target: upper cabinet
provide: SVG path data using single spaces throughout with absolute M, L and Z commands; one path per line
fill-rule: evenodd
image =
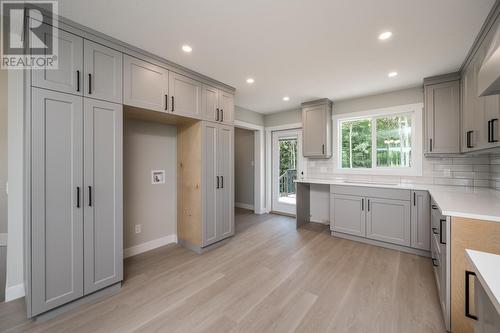
M 58 69 L 46 68 L 32 70 L 32 85 L 34 86 L 67 93 L 81 95 L 83 94 L 82 78 L 83 74 L 83 38 L 59 29 L 57 38 L 59 48 L 58 59 Z M 51 33 L 52 29 L 46 29 L 47 33 Z M 30 44 L 35 41 L 30 40 Z
M 123 83 L 124 89 L 123 103 L 127 105 L 158 111 L 168 112 L 168 81 L 169 71 L 164 68 L 157 66 L 145 61 L 124 54 L 124 78 Z
M 90 41 L 85 39 L 84 44 L 84 96 L 97 99 L 118 103 L 122 104 L 122 53 L 118 51 Z
M 234 123 L 234 114 L 235 110 L 234 101 L 234 95 L 232 94 L 208 85 L 203 85 L 202 90 L 202 118 L 206 120 L 220 122 L 230 124 Z
M 202 85 L 201 83 L 197 81 L 176 73 L 170 71 L 169 76 L 169 84 L 168 89 L 171 96 L 171 101 L 169 111 L 175 114 L 199 118 L 201 113 Z
M 332 121 L 331 117 L 332 107 L 332 103 L 328 98 L 315 101 L 302 103 L 303 142 L 303 156 L 311 158 L 329 158 L 332 154 L 332 142 L 331 131 Z
M 439 77 L 424 79 L 425 130 L 426 139 L 424 147 L 426 154 L 460 153 L 460 80 L 458 74 L 453 74 Z

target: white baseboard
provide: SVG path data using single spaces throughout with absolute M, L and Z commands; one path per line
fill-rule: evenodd
M 126 258 L 140 254 L 154 249 L 159 247 L 178 242 L 177 235 L 170 235 L 157 239 L 144 243 L 127 248 L 123 252 L 124 258 Z
M 9 287 L 8 286 L 5 290 L 5 302 L 8 302 L 25 296 L 24 282 L 20 284 Z
M 325 221 L 314 219 L 310 219 L 310 222 L 313 223 L 318 223 L 326 225 L 329 225 L 330 223 L 329 221 Z
M 254 205 L 243 203 L 235 202 L 235 207 L 251 210 L 254 210 Z

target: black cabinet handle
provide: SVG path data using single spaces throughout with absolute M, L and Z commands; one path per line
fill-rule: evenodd
M 362 211 L 364 211 L 364 198 L 362 198 L 361 205 Z
M 224 188 L 224 178 L 225 177 L 221 176 L 221 188 Z
M 436 210 L 439 208 L 435 205 L 430 206 L 432 207 L 432 209 Z
M 168 111 L 168 94 L 165 94 L 165 110 Z
M 92 92 L 92 74 L 89 73 L 88 76 L 89 81 L 88 90 L 88 91 L 89 96 Z
M 492 120 L 488 121 L 488 126 L 487 124 L 488 130 L 488 141 L 490 144 L 491 140 L 491 121 Z
M 443 239 L 443 222 L 446 222 L 446 219 L 440 219 L 440 243 L 442 244 L 446 244 L 445 240 L 444 242 Z
M 498 121 L 498 119 L 497 119 L 496 118 L 491 120 L 491 142 L 493 143 L 498 142 L 498 139 L 495 139 L 495 134 L 494 125 L 496 121 Z
M 219 108 L 216 108 L 216 121 L 219 121 L 219 112 L 220 112 Z
M 221 114 L 221 116 L 220 121 L 223 122 L 224 120 L 224 111 L 222 107 L 220 110 Z
M 92 207 L 92 187 L 90 186 L 88 186 L 88 193 L 89 201 L 88 206 L 91 207 Z
M 428 141 L 430 141 L 430 147 L 429 145 L 430 150 L 428 151 L 432 152 L 433 146 L 433 139 L 432 138 Z
M 466 138 L 467 142 L 467 148 L 473 148 L 474 146 L 472 144 L 472 135 L 473 131 L 468 131 L 467 134 Z
M 471 272 L 466 270 L 465 273 L 465 316 L 471 319 L 476 320 L 478 319 L 478 317 L 470 313 L 470 276 L 476 276 L 475 272 Z
M 433 234 L 439 234 L 438 230 L 436 229 L 438 228 L 433 227 L 432 230 Z
M 413 192 L 413 205 L 416 206 L 416 192 Z
M 77 192 L 76 194 L 77 196 L 77 200 L 76 207 L 79 208 L 80 208 L 80 187 L 78 187 L 76 188 Z
M 175 108 L 174 101 L 174 96 L 171 96 L 171 105 L 172 103 L 171 107 L 172 107 L 171 111 L 174 112 Z
M 219 176 L 216 176 L 216 188 L 219 189 L 220 188 L 219 183 Z
M 438 267 L 440 265 L 436 264 L 437 259 L 436 258 L 432 258 L 432 263 L 434 267 Z
M 325 144 L 322 144 L 322 153 L 324 156 L 325 152 Z
M 370 211 L 370 199 L 368 199 L 367 202 L 367 210 Z
M 77 77 L 76 81 L 77 79 L 77 86 L 76 91 L 79 92 L 80 92 L 80 72 L 78 69 L 76 72 Z

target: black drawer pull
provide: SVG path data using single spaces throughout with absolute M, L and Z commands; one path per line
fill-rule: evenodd
M 433 204 L 431 207 L 433 208 L 431 209 L 437 210 L 438 208 L 438 206 Z
M 444 242 L 443 239 L 443 222 L 446 222 L 446 219 L 440 219 L 440 243 L 442 244 L 446 244 L 445 240 Z
M 471 272 L 466 270 L 465 273 L 465 316 L 471 319 L 476 320 L 478 319 L 478 317 L 470 313 L 470 276 L 476 276 L 475 272 Z

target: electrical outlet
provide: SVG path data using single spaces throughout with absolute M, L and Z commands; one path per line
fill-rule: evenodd
M 135 233 L 137 234 L 141 233 L 141 224 L 136 224 L 135 227 Z

